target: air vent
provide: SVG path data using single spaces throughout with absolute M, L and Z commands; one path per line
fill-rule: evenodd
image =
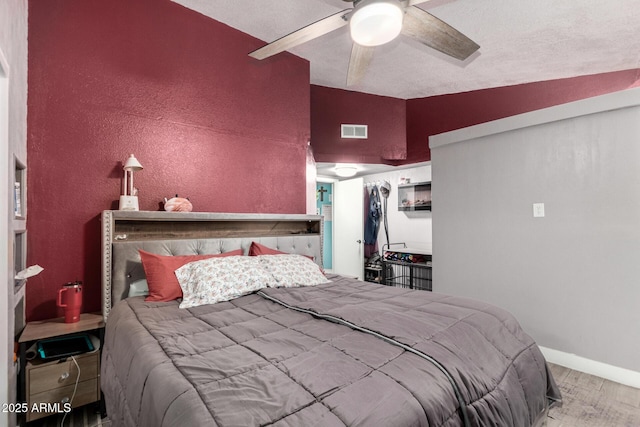
M 352 139 L 367 139 L 368 135 L 368 125 L 342 124 L 341 127 L 341 138 Z

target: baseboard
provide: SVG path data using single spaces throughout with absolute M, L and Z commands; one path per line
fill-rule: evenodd
M 628 369 L 622 368 L 596 361 L 572 354 L 556 350 L 543 347 L 539 347 L 545 358 L 548 362 L 566 367 L 575 370 L 610 380 L 622 384 L 637 388 L 640 388 L 640 372 L 633 371 Z

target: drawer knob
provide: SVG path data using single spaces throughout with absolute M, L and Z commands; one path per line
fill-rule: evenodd
M 68 377 L 69 379 L 70 374 L 68 372 L 64 372 L 60 377 L 60 380 L 58 381 L 63 381 L 67 379 Z
M 70 398 L 68 397 L 63 397 L 65 398 L 61 399 L 61 403 L 63 403 L 64 404 L 69 402 L 70 400 Z

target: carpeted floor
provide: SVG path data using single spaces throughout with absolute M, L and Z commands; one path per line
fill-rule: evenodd
M 64 417 L 63 414 L 48 417 L 33 421 L 27 424 L 28 427 L 111 427 L 111 423 L 109 422 L 108 418 L 102 419 L 100 415 L 99 406 L 96 404 L 89 404 L 75 409 Z
M 563 395 L 563 405 L 559 408 L 552 408 L 549 413 L 546 427 L 640 427 L 640 390 L 557 365 L 549 364 L 555 379 Z

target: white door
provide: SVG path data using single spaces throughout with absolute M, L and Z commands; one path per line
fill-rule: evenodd
M 334 184 L 333 208 L 334 246 L 334 254 L 333 273 L 364 279 L 364 249 L 363 242 L 364 238 L 363 181 L 362 177 L 348 180 L 339 181 Z

